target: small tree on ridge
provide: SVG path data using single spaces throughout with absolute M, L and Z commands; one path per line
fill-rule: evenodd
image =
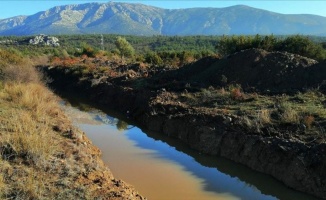
M 119 51 L 121 58 L 122 59 L 124 59 L 124 57 L 133 57 L 135 52 L 135 51 L 131 44 L 124 38 L 119 36 L 115 42 L 115 44 L 117 48 Z

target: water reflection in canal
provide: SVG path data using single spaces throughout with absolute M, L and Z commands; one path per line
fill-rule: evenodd
M 86 111 L 80 111 L 81 107 L 77 108 L 66 105 L 64 107 L 67 113 L 73 120 L 76 125 L 81 128 L 92 141 L 97 146 L 102 150 L 103 159 L 108 165 L 116 178 L 121 179 L 131 184 L 143 195 L 151 199 L 242 199 L 246 199 L 250 200 L 259 199 L 267 200 L 272 199 L 315 199 L 312 197 L 289 189 L 282 184 L 268 176 L 253 171 L 248 168 L 225 159 L 202 155 L 195 151 L 191 150 L 179 141 L 154 133 L 143 133 L 139 128 L 129 125 L 125 122 L 112 117 L 97 110 L 83 105 Z

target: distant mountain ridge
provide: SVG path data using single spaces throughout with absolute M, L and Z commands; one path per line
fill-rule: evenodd
M 241 5 L 222 8 L 199 8 L 177 9 L 165 9 L 141 4 L 127 3 L 110 2 L 106 3 L 91 3 L 59 6 L 28 16 L 18 16 L 0 20 L 0 35 L 31 35 L 43 33 L 44 34 L 91 34 L 95 33 L 112 34 L 149 35 L 219 35 L 226 34 L 230 35 L 235 34 L 271 34 L 282 35 L 297 34 L 326 36 L 326 17 L 304 14 L 282 14 L 254 8 L 247 6 Z

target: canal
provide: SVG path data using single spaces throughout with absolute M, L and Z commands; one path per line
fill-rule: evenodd
M 102 158 L 109 167 L 116 178 L 121 179 L 132 185 L 143 195 L 150 199 L 160 200 L 171 199 L 193 199 L 200 200 L 221 199 L 225 200 L 242 199 L 254 200 L 293 199 L 300 200 L 315 199 L 314 197 L 298 192 L 288 188 L 278 181 L 269 176 L 252 170 L 244 166 L 223 158 L 209 156 L 201 154 L 196 151 L 189 149 L 186 145 L 179 141 L 161 134 L 149 132 L 144 133 L 141 129 L 133 125 L 126 123 L 127 119 L 123 117 L 119 119 L 118 115 L 111 111 L 105 111 L 105 113 L 86 104 L 76 101 L 70 101 L 65 100 L 62 105 L 66 113 L 77 127 L 84 131 L 93 144 L 100 148 L 102 152 Z

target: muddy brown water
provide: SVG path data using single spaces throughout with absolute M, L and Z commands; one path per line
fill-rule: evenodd
M 244 166 L 233 162 L 226 159 L 204 155 L 190 149 L 184 144 L 174 139 L 155 133 L 145 133 L 140 129 L 135 126 L 130 125 L 101 111 L 84 104 L 72 105 L 65 100 L 63 107 L 76 126 L 77 126 L 85 132 L 88 138 L 92 140 L 93 144 L 100 148 L 102 152 L 102 158 L 108 165 L 115 177 L 133 185 L 140 193 L 149 199 L 160 200 L 173 199 L 220 200 L 242 199 L 255 200 L 294 199 L 298 200 L 317 199 L 311 196 L 301 193 L 288 188 L 279 182 L 267 175 L 262 174 L 252 170 Z

